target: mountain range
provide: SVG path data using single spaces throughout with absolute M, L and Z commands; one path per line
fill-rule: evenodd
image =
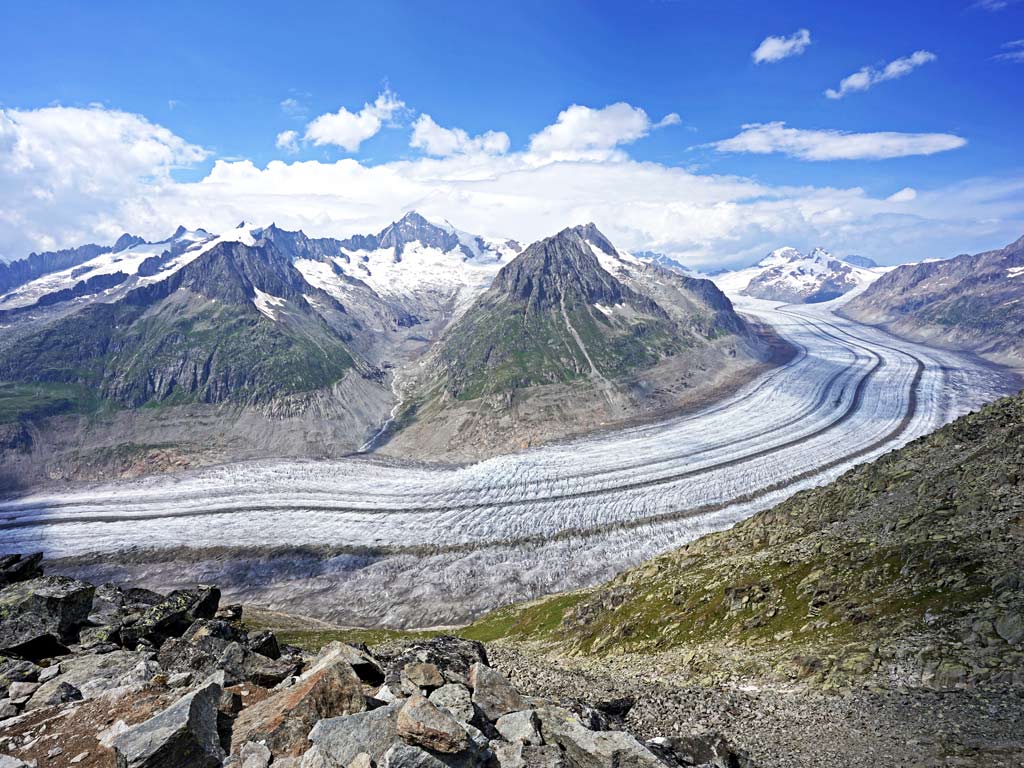
M 889 272 L 841 309 L 843 315 L 861 322 L 879 325 L 896 334 L 928 343 L 974 352 L 996 362 L 1017 367 L 1024 365 L 1024 237 L 1003 248 L 954 258 L 901 266 Z
M 868 285 L 878 278 L 885 270 L 866 257 L 854 256 L 843 259 L 835 257 L 825 249 L 818 247 L 805 254 L 795 248 L 786 246 L 772 251 L 752 267 L 716 274 L 713 279 L 724 290 L 730 293 L 761 299 L 790 303 L 819 303 L 833 300 Z
M 336 455 L 358 449 L 385 423 L 408 432 L 387 449 L 418 455 L 438 449 L 437 434 L 475 457 L 664 412 L 734 385 L 769 363 L 779 351 L 745 323 L 712 283 L 619 251 L 592 225 L 567 230 L 524 251 L 515 241 L 473 235 L 412 212 L 377 233 L 339 240 L 244 223 L 221 235 L 180 227 L 170 238 L 152 243 L 128 234 L 114 244 L 32 256 L 7 267 L 0 302 L 0 442 L 16 475 L 97 476 L 263 455 Z M 454 426 L 485 401 L 487 417 L 474 416 L 472 429 Z M 492 430 L 496 418 L 523 422 L 525 431 Z M 541 402 L 536 419 L 518 417 Z

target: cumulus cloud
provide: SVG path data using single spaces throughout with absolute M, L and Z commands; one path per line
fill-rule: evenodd
M 357 112 L 351 112 L 343 106 L 337 112 L 321 115 L 313 119 L 306 127 L 304 138 L 316 145 L 336 145 L 350 152 L 357 152 L 362 142 L 377 134 L 383 126 L 406 106 L 390 89 L 379 94 L 373 104 L 367 103 Z
M 622 101 L 599 109 L 573 104 L 558 115 L 556 121 L 531 137 L 528 152 L 537 158 L 566 160 L 581 159 L 599 160 L 620 159 L 625 155 L 615 148 L 628 144 L 648 135 L 654 129 L 678 124 L 682 121 L 677 113 L 670 113 L 655 124 L 644 110 Z
M 23 257 L 29 250 L 79 244 L 92 239 L 109 240 L 121 233 L 121 224 L 108 215 L 123 201 L 173 185 L 171 170 L 201 162 L 209 152 L 139 115 L 100 108 L 74 108 L 57 106 L 33 110 L 0 109 L 0 234 L 0 256 Z
M 967 143 L 963 138 L 952 134 L 934 133 L 871 132 L 856 133 L 833 130 L 811 130 L 788 128 L 784 122 L 742 125 L 742 131 L 734 137 L 710 144 L 720 152 L 763 154 L 780 153 L 804 160 L 819 161 L 861 159 L 884 159 L 917 155 L 929 155 L 962 147 Z
M 493 155 L 506 153 L 510 146 L 509 136 L 503 132 L 489 131 L 474 137 L 459 128 L 446 128 L 439 125 L 427 114 L 421 114 L 414 124 L 410 143 L 411 147 L 421 149 L 427 154 L 442 157 L 464 154 L 484 153 Z
M 275 143 L 276 147 L 292 154 L 299 152 L 299 135 L 297 131 L 293 130 L 286 130 L 277 135 Z
M 96 109 L 42 117 L 33 113 L 4 112 L 0 131 L 0 256 L 21 257 L 34 250 L 113 240 L 125 229 L 151 239 L 165 237 L 179 224 L 222 232 L 242 219 L 302 229 L 314 236 L 341 236 L 378 230 L 409 208 L 450 219 L 466 230 L 532 241 L 574 224 L 593 220 L 623 249 L 654 249 L 701 267 L 750 262 L 784 242 L 818 242 L 838 251 L 864 253 L 881 260 L 914 259 L 981 250 L 1018 238 L 1024 227 L 1024 178 L 979 179 L 944 188 L 918 191 L 914 200 L 877 199 L 859 188 L 776 186 L 737 176 L 719 175 L 625 158 L 538 161 L 528 150 L 501 154 L 472 153 L 370 164 L 346 157 L 333 162 L 275 160 L 260 168 L 248 160 L 218 160 L 199 181 L 175 181 L 170 169 L 205 159 L 206 151 L 136 115 Z
M 751 54 L 753 61 L 758 64 L 763 63 L 774 63 L 789 57 L 802 54 L 811 43 L 810 31 L 806 29 L 801 29 L 787 37 L 783 36 L 770 36 L 765 38 Z
M 880 70 L 873 67 L 867 66 L 841 80 L 839 89 L 827 89 L 824 94 L 831 99 L 840 99 L 852 92 L 865 91 L 878 83 L 903 77 L 922 65 L 938 59 L 934 53 L 924 50 L 919 50 L 908 56 L 896 59 L 888 63 Z

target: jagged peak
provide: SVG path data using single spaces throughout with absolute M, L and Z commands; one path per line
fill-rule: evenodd
M 144 238 L 130 234 L 126 232 L 120 236 L 114 244 L 112 250 L 114 252 L 119 252 L 136 245 L 141 244 L 146 242 Z

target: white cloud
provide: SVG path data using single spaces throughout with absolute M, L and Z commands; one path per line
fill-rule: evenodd
M 531 137 L 528 152 L 536 158 L 545 160 L 602 160 L 619 159 L 625 156 L 616 148 L 621 145 L 628 144 L 648 135 L 651 130 L 681 123 L 681 118 L 674 112 L 654 124 L 644 110 L 622 102 L 599 109 L 574 104 L 561 112 L 555 122 Z
M 333 145 L 341 147 L 349 152 L 357 152 L 362 142 L 377 134 L 386 123 L 405 107 L 404 103 L 388 89 L 379 94 L 373 104 L 364 104 L 363 108 L 354 113 L 342 106 L 336 113 L 328 113 L 315 118 L 306 126 L 305 139 L 318 146 L 325 145 Z
M 911 202 L 917 198 L 917 191 L 911 187 L 905 187 L 886 198 L 887 201 L 894 202 Z
M 992 12 L 1000 11 L 1019 1 L 1017 0 L 978 0 L 970 7 L 974 8 L 978 8 Z
M 209 153 L 139 115 L 100 108 L 73 108 L 57 106 L 34 110 L 0 110 L 0 228 L 0 256 L 21 257 L 30 251 L 116 238 L 125 226 L 110 215 L 124 201 L 173 186 L 171 170 L 203 161 Z
M 878 83 L 903 77 L 918 67 L 937 59 L 934 53 L 923 50 L 918 50 L 909 56 L 896 59 L 890 62 L 880 70 L 867 66 L 852 74 L 842 80 L 838 89 L 827 89 L 824 94 L 831 99 L 840 99 L 852 92 L 864 91 Z
M 307 107 L 296 98 L 290 97 L 280 101 L 280 108 L 287 116 L 296 120 L 304 120 L 308 113 Z
M 789 57 L 802 54 L 811 43 L 810 31 L 806 29 L 801 29 L 787 37 L 779 36 L 770 36 L 765 38 L 751 55 L 754 63 L 774 63 Z
M 295 154 L 300 150 L 298 145 L 299 135 L 297 131 L 293 130 L 286 130 L 278 134 L 276 138 L 275 144 L 277 148 L 281 149 L 290 154 Z
M 1003 61 L 1020 62 L 1024 62 L 1024 39 L 1020 39 L 1005 43 L 1001 46 L 1006 52 L 995 55 L 994 59 Z
M 858 159 L 883 159 L 916 155 L 929 155 L 962 147 L 967 143 L 964 138 L 950 134 L 883 132 L 853 133 L 834 130 L 810 130 L 787 128 L 784 122 L 744 125 L 742 131 L 734 137 L 710 144 L 719 151 L 760 154 L 781 153 L 803 160 L 820 161 Z
M 442 157 L 463 154 L 502 154 L 508 151 L 510 144 L 509 136 L 505 132 L 488 131 L 472 138 L 465 130 L 457 128 L 446 128 L 439 125 L 427 114 L 421 114 L 414 124 L 414 128 L 410 143 L 411 147 L 421 149 L 427 154 Z
M 202 179 L 185 183 L 172 179 L 171 167 L 201 161 L 206 151 L 137 116 L 99 109 L 50 114 L 7 112 L 0 125 L 0 256 L 21 257 L 34 250 L 113 240 L 125 229 L 151 239 L 165 237 L 179 224 L 221 231 L 243 219 L 301 229 L 314 236 L 341 236 L 378 230 L 409 208 L 448 218 L 466 230 L 533 241 L 571 224 L 594 220 L 621 248 L 661 250 L 693 265 L 711 266 L 752 261 L 783 242 L 817 242 L 839 251 L 858 252 L 889 262 L 983 250 L 1018 238 L 1024 229 L 1024 178 L 978 179 L 939 189 L 919 190 L 914 200 L 897 201 L 874 197 L 856 187 L 773 186 L 743 177 L 708 174 L 627 157 L 539 161 L 529 152 L 460 154 L 366 165 L 350 157 L 333 162 L 276 160 L 260 168 L 248 160 L 218 160 Z

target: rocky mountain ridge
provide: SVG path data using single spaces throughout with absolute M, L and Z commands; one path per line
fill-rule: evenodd
M 924 342 L 975 352 L 999 363 L 1021 368 L 1024 362 L 1024 237 L 1003 248 L 972 255 L 961 255 L 951 259 L 900 266 L 886 274 L 842 309 L 843 315 L 858 321 L 882 326 L 893 333 Z

